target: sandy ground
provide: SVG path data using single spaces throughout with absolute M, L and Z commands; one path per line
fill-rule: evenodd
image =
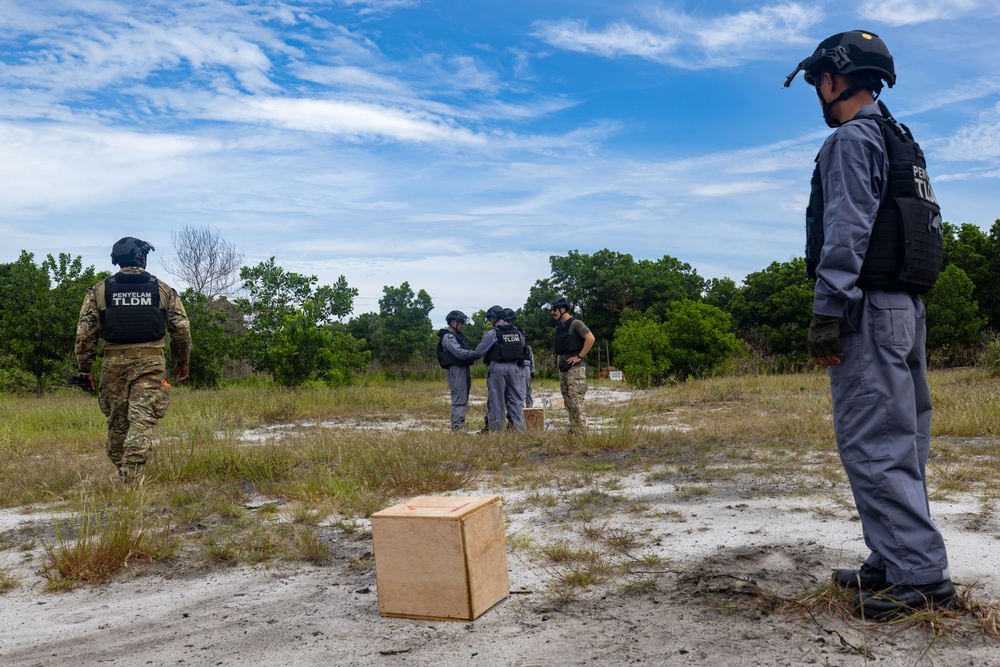
M 623 592 L 623 581 L 593 586 L 577 601 L 561 604 L 546 590 L 554 575 L 552 563 L 520 547 L 507 550 L 512 595 L 471 623 L 380 618 L 374 570 L 348 567 L 372 549 L 364 530 L 348 534 L 328 522 L 322 530 L 335 555 L 328 565 L 127 574 L 108 584 L 46 594 L 39 576 L 40 550 L 0 550 L 0 564 L 22 577 L 21 585 L 0 597 L 0 666 L 115 665 L 512 665 L 519 666 L 631 664 L 721 666 L 781 665 L 1000 666 L 1000 643 L 973 630 L 971 614 L 951 623 L 952 631 L 936 638 L 928 626 L 865 623 L 848 618 L 768 611 L 753 593 L 755 584 L 780 596 L 796 596 L 826 580 L 832 567 L 855 567 L 866 554 L 854 512 L 824 496 L 786 500 L 741 498 L 735 490 L 696 499 L 681 499 L 672 483 L 651 481 L 651 470 L 609 486 L 608 494 L 645 505 L 644 511 L 611 511 L 590 522 L 605 532 L 620 530 L 643 536 L 637 554 L 654 554 L 662 560 L 644 576 L 657 578 L 659 590 L 638 594 Z M 933 502 L 932 511 L 947 540 L 955 583 L 983 601 L 1000 601 L 1000 520 L 990 515 L 983 523 L 978 502 Z M 488 484 L 455 492 L 462 495 L 501 494 L 511 543 L 547 544 L 586 540 L 562 501 L 550 508 L 523 501 L 524 493 Z M 0 537 L 31 533 L 32 526 L 52 521 L 51 511 L 0 510 Z

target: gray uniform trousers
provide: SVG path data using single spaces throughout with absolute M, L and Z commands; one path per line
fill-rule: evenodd
M 446 368 L 446 378 L 451 398 L 451 430 L 461 431 L 465 429 L 466 417 L 471 386 L 471 376 L 470 367 L 466 365 L 453 365 Z
M 499 432 L 503 430 L 505 425 L 505 412 L 513 428 L 520 432 L 524 432 L 526 428 L 523 411 L 524 405 L 524 385 L 522 369 L 516 362 L 490 362 L 487 379 L 488 397 L 488 420 L 490 431 Z
M 842 326 L 843 359 L 840 364 L 829 368 L 836 436 L 841 460 L 848 476 L 862 525 L 864 540 L 871 552 L 867 564 L 886 570 L 888 582 L 916 585 L 939 582 L 950 577 L 944 539 L 931 519 L 925 477 L 930 442 L 931 398 L 926 378 L 926 309 L 919 297 L 903 292 L 868 290 L 861 304 L 849 310 L 855 330 Z
M 530 369 L 527 363 L 522 369 L 523 379 L 524 407 L 533 407 L 532 382 Z

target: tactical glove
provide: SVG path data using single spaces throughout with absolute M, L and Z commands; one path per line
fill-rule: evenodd
M 807 340 L 808 349 L 810 356 L 819 358 L 841 356 L 842 352 L 840 337 L 839 318 L 814 314 L 810 324 Z
M 95 386 L 93 378 L 90 373 L 80 372 L 76 375 L 69 379 L 69 385 L 78 387 L 88 392 L 95 392 Z

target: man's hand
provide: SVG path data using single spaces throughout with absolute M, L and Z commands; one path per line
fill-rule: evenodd
M 810 324 L 807 340 L 808 351 L 812 359 L 816 364 L 827 367 L 839 364 L 843 355 L 840 340 L 839 318 L 819 315 L 814 314 Z
M 91 392 L 95 392 L 95 385 L 91 373 L 87 372 L 78 372 L 78 374 L 70 379 L 69 384 L 73 386 L 77 386 L 86 391 Z
M 174 377 L 174 381 L 180 382 L 188 378 L 190 370 L 189 365 L 185 364 L 176 364 L 173 373 Z

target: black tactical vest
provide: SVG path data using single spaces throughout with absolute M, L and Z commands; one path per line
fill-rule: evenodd
M 464 349 L 473 350 L 467 339 L 462 333 L 457 332 L 450 328 L 445 328 L 438 331 L 439 339 L 437 347 L 437 358 L 439 363 L 442 368 L 448 368 L 452 366 L 459 365 L 470 366 L 474 361 L 461 360 L 454 356 L 443 344 L 444 336 L 450 333 L 454 335 L 460 346 Z
M 584 339 L 577 334 L 571 333 L 570 328 L 576 318 L 571 316 L 568 320 L 558 325 L 556 329 L 554 344 L 554 350 L 557 355 L 571 353 L 576 353 L 582 351 L 584 344 Z
M 158 341 L 164 337 L 166 332 L 165 314 L 160 307 L 160 294 L 158 280 L 147 272 L 132 274 L 119 273 L 105 280 L 105 310 L 101 311 L 101 337 L 109 343 L 132 344 Z
M 487 352 L 484 359 L 487 363 L 500 362 L 523 361 L 526 356 L 524 335 L 513 325 L 505 323 L 494 327 L 496 334 L 496 342 Z
M 858 115 L 855 119 L 871 119 L 878 124 L 885 143 L 889 166 L 889 180 L 885 198 L 880 204 L 857 285 L 867 289 L 874 288 L 923 294 L 933 286 L 941 270 L 943 261 L 943 239 L 942 218 L 926 170 L 924 154 L 908 129 L 893 119 L 884 104 L 878 103 L 884 115 Z M 806 264 L 808 277 L 814 280 L 824 240 L 822 179 L 818 161 L 811 180 L 812 189 L 806 215 Z

